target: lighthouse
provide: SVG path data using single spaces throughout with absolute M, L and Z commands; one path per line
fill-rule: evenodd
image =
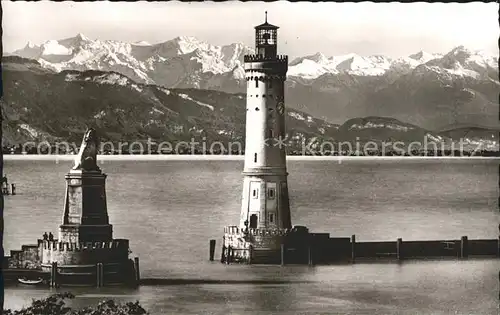
M 222 257 L 232 257 L 232 261 L 252 259 L 252 252 L 266 251 L 268 258 L 279 252 L 283 238 L 291 227 L 291 221 L 287 180 L 285 130 L 285 109 L 284 86 L 288 64 L 288 57 L 284 55 L 277 55 L 277 32 L 280 28 L 267 22 L 267 11 L 265 22 L 255 27 L 255 55 L 244 55 L 244 63 L 247 88 L 246 115 L 245 153 L 240 217 L 238 226 L 227 226 L 225 230 Z
M 244 57 L 247 86 L 245 152 L 241 216 L 239 226 L 242 228 L 261 229 L 275 228 L 282 229 L 291 228 L 290 210 L 288 196 L 285 142 L 284 84 L 288 65 L 288 56 L 277 56 L 277 33 L 278 27 L 267 23 L 267 11 L 265 23 L 255 27 L 255 45 L 256 55 L 248 55 Z

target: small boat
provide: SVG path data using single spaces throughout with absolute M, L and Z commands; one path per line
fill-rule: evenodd
M 44 281 L 43 280 L 42 278 L 35 279 L 37 280 L 32 280 L 24 278 L 18 278 L 19 283 L 29 285 L 35 285 L 40 284 Z

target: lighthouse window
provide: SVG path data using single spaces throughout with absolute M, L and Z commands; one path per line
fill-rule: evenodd
M 274 199 L 275 197 L 275 190 L 274 188 L 270 188 L 268 191 L 268 198 L 270 199 Z
M 258 87 L 258 80 L 256 77 L 255 82 L 255 87 Z
M 270 214 L 270 223 L 273 223 L 274 219 L 274 214 Z
M 253 196 L 254 199 L 258 198 L 258 192 L 255 188 L 253 191 L 252 197 Z
M 256 164 L 257 160 L 257 153 L 255 153 L 254 156 L 254 161 Z
M 269 129 L 269 138 L 273 138 L 274 136 L 274 134 L 273 129 Z

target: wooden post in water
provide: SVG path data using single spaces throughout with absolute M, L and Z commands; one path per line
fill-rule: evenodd
M 101 285 L 102 286 L 104 287 L 105 285 L 104 268 L 104 264 L 102 263 L 101 263 L 100 269 L 101 275 L 100 273 Z
M 230 264 L 231 254 L 232 249 L 231 246 L 229 246 L 227 247 L 226 260 L 226 264 Z
M 101 287 L 103 286 L 102 283 L 102 263 L 97 263 L 96 266 L 96 285 L 97 287 Z
M 54 284 L 53 287 L 57 287 L 58 285 L 58 267 L 57 269 L 58 265 L 57 262 L 53 262 L 54 276 L 53 280 Z
M 248 260 L 248 264 L 252 264 L 253 247 L 253 246 L 251 243 L 249 246 Z
M 497 257 L 499 257 L 500 259 L 500 237 L 499 235 L 497 242 Z
M 308 265 L 311 266 L 313 265 L 313 253 L 311 243 L 309 243 L 308 246 Z
M 57 262 L 52 262 L 51 271 L 51 287 L 57 287 L 58 283 L 58 279 L 57 278 L 58 274 L 57 269 Z
M 497 257 L 499 257 L 500 259 L 500 224 L 498 225 L 499 233 L 497 245 Z M 500 166 L 499 167 L 500 169 Z
M 209 255 L 209 259 L 210 261 L 214 261 L 215 248 L 216 244 L 216 240 L 210 240 Z
M 223 242 L 223 244 L 221 254 L 221 263 L 224 263 L 226 258 L 226 248 L 224 244 Z
M 96 287 L 100 287 L 100 267 L 98 262 L 95 266 L 96 280 Z
M 284 266 L 285 264 L 285 244 L 283 243 L 282 242 L 280 247 L 281 261 L 281 266 Z
M 50 275 L 49 286 L 52 287 L 54 286 L 54 263 L 51 264 Z
M 463 258 L 467 258 L 468 256 L 468 238 L 467 236 L 463 236 L 461 237 L 460 250 L 460 257 Z
M 397 257 L 398 261 L 401 261 L 403 259 L 402 250 L 402 238 L 398 238 L 396 244 L 397 253 Z
M 356 237 L 357 236 L 353 235 L 351 237 L 351 262 L 354 263 L 355 263 L 356 251 L 355 249 L 356 245 Z
M 134 263 L 135 279 L 136 285 L 139 285 L 140 281 L 140 274 L 139 263 L 139 259 L 138 257 L 134 257 Z

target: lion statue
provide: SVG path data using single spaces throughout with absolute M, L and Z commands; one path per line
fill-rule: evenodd
M 85 132 L 81 146 L 77 156 L 75 159 L 75 163 L 73 169 L 75 170 L 98 171 L 100 170 L 97 164 L 97 150 L 99 141 L 98 140 L 96 132 L 92 127 Z

